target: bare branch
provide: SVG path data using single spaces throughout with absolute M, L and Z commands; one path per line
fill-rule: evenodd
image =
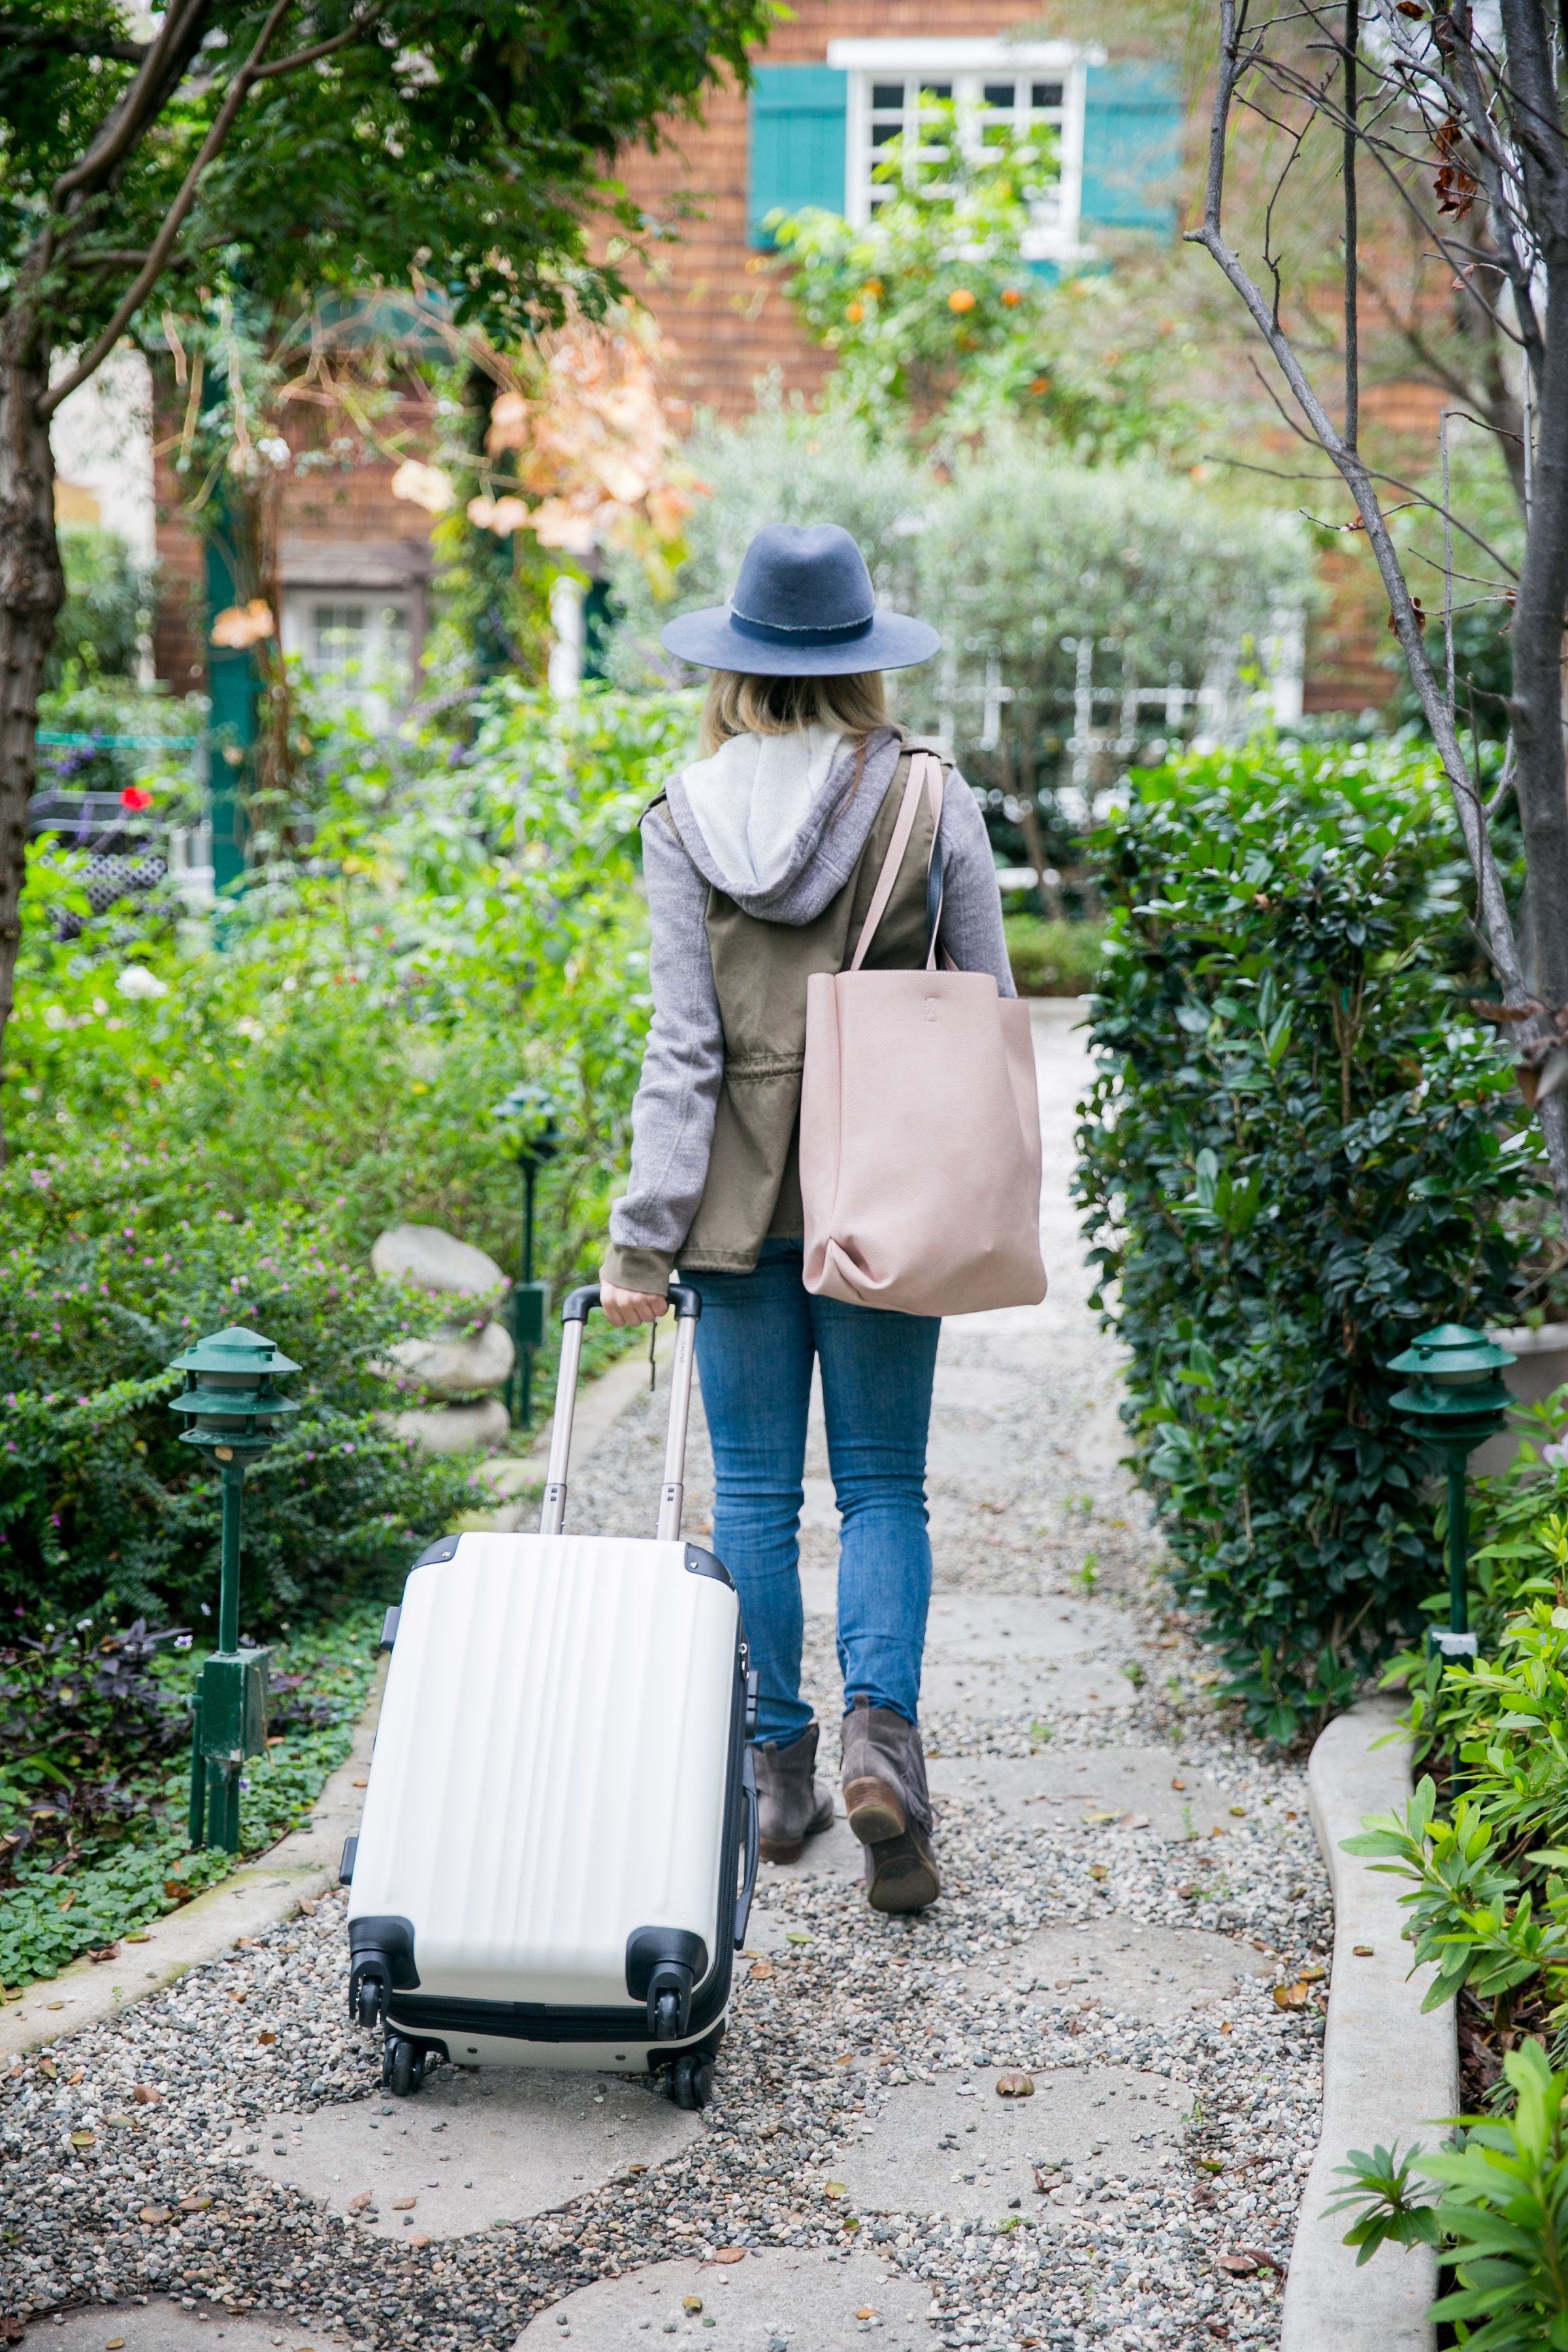
M 89 378 L 112 349 L 160 274 L 180 228 L 190 209 L 205 170 L 221 149 L 255 79 L 255 71 L 294 0 L 275 0 L 248 58 L 237 71 L 139 271 L 94 343 L 72 369 L 53 384 L 37 407 L 40 419 L 45 421 L 68 394 Z
M 383 12 L 379 7 L 368 9 L 342 32 L 292 55 L 261 66 L 252 79 L 258 81 L 298 70 L 357 41 L 372 29 Z
M 136 78 L 98 130 L 82 158 L 56 183 L 52 194 L 52 210 L 63 214 L 68 199 L 106 185 L 114 169 L 154 119 L 198 48 L 212 0 L 173 0 Z

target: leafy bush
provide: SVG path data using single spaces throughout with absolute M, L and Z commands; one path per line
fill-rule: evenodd
M 263 1207 L 243 1221 L 213 1203 L 215 1172 L 200 1152 L 151 1160 L 110 1146 L 9 1171 L 0 1183 L 0 1221 L 8 1239 L 9 1279 L 0 1294 L 0 1355 L 15 1385 L 0 1402 L 0 1607 L 144 1613 L 201 1625 L 216 1602 L 220 1490 L 206 1457 L 183 1442 L 167 1402 L 179 1381 L 165 1367 L 203 1332 L 237 1323 L 261 1329 L 303 1368 L 288 1386 L 302 1410 L 247 1476 L 243 1623 L 263 1629 L 298 1605 L 328 1606 L 357 1586 L 376 1591 L 474 1498 L 458 1463 L 421 1459 L 375 1419 L 396 1393 L 372 1368 L 392 1341 L 432 1322 L 431 1301 L 379 1282 L 366 1267 L 322 1247 L 314 1219 L 298 1206 Z
M 998 123 L 976 150 L 961 138 L 952 101 L 933 100 L 924 113 L 918 149 L 908 152 L 900 137 L 882 150 L 874 174 L 889 192 L 863 226 L 817 207 L 773 221 L 773 233 L 791 267 L 784 287 L 808 331 L 837 356 L 825 404 L 849 408 L 878 436 L 920 426 L 947 435 L 979 433 L 1008 413 L 1034 420 L 1058 446 L 1094 460 L 1117 459 L 1184 439 L 1196 421 L 1181 404 L 1163 394 L 1178 361 L 1168 337 L 1126 332 L 1121 293 L 1102 273 L 1058 279 L 1035 272 L 1022 257 L 1038 203 L 1059 179 L 1059 140 L 1044 126 L 1024 138 Z M 1100 318 L 1119 323 L 1097 335 Z
M 136 671 L 142 640 L 153 624 L 153 578 L 152 568 L 138 562 L 118 534 L 92 524 L 62 524 L 58 531 L 66 583 L 65 600 L 58 618 L 45 672 L 46 689 L 92 683 L 99 678 L 132 679 Z
M 345 1759 L 371 1678 L 380 1610 L 360 1607 L 273 1643 L 267 1756 L 253 1760 L 241 1781 L 239 1855 L 188 1850 L 185 1828 L 189 1728 L 186 1702 L 205 1650 L 170 1632 L 100 1635 L 96 1623 L 0 1640 L 0 1987 L 12 1991 L 176 1908 L 304 1820 L 328 1774 Z
M 1553 2072 L 1538 2045 L 1527 2042 L 1505 2060 L 1514 2109 L 1500 2122 L 1468 2117 L 1452 2147 L 1424 2156 L 1379 2148 L 1369 2155 L 1355 2150 L 1338 2169 L 1350 2184 L 1327 2212 L 1358 2214 L 1343 2242 L 1359 2247 L 1358 2263 L 1366 2262 L 1384 2243 L 1436 2245 L 1439 2263 L 1454 2271 L 1456 2286 L 1431 2306 L 1427 2317 L 1453 2327 L 1456 2340 L 1480 2352 L 1539 2352 L 1568 2345 L 1568 2074 Z
M 305 1410 L 248 1482 L 246 1612 L 252 1626 L 377 1585 L 471 1502 L 460 1465 L 420 1461 L 375 1418 L 397 1395 L 374 1369 L 390 1344 L 441 1310 L 373 1280 L 365 1261 L 377 1231 L 401 1220 L 439 1223 L 515 1265 L 520 1188 L 511 1137 L 491 1108 L 521 1079 L 552 1109 L 562 1142 L 540 1185 L 540 1271 L 561 1284 L 594 1265 L 624 1152 L 647 1008 L 645 924 L 635 857 L 637 819 L 689 737 L 690 698 L 589 693 L 572 708 L 504 688 L 488 697 L 470 742 L 418 727 L 378 742 L 350 716 L 318 731 L 298 804 L 270 809 L 271 861 L 213 930 L 133 908 L 89 917 L 72 853 L 39 843 L 31 856 L 18 1007 L 8 1032 L 5 1094 L 12 1160 L 0 1183 L 0 1233 L 12 1278 L 0 1298 L 0 1343 L 10 1394 L 0 1409 L 0 1596 L 74 1616 L 88 1609 L 196 1623 L 216 1592 L 216 1491 L 198 1455 L 178 1443 L 164 1367 L 189 1339 L 222 1324 L 253 1322 L 304 1367 L 291 1390 Z M 49 909 L 65 901 L 85 918 L 79 938 L 60 940 Z
M 1022 995 L 1080 995 L 1093 987 L 1100 962 L 1102 931 L 1100 924 L 1046 919 L 1027 914 L 1011 914 L 1004 919 L 1006 944 L 1016 983 Z
M 1561 2032 L 1568 2021 L 1568 1468 L 1547 1435 L 1568 1411 L 1568 1390 L 1531 1413 L 1538 1443 L 1528 1437 L 1509 1470 L 1474 1484 L 1473 1621 L 1481 1653 L 1474 1665 L 1413 1652 L 1394 1660 L 1387 1676 L 1410 1691 L 1405 1723 L 1418 1758 L 1431 1760 L 1440 1780 L 1426 1774 L 1403 1811 L 1369 1819 L 1347 1850 L 1373 1859 L 1374 1868 L 1404 1879 L 1415 1965 L 1436 1964 L 1426 2007 L 1463 1994 L 1472 2011 L 1488 2003 L 1485 2029 L 1494 2048 L 1521 2032 Z
M 1104 1307 L 1130 1351 L 1128 1421 L 1136 1473 L 1156 1499 L 1181 1599 L 1202 1612 L 1253 1724 L 1280 1740 L 1335 1704 L 1412 1628 L 1438 1567 L 1410 1441 L 1391 1423 L 1387 1364 L 1418 1328 L 1442 1320 L 1507 1321 L 1516 1253 L 1496 1212 L 1539 1183 L 1529 1135 L 1510 1137 L 1509 1072 L 1464 1013 L 1444 961 L 1467 961 L 1451 819 L 1435 773 L 1407 748 L 1263 746 L 1142 772 L 1093 845 L 1110 921 L 1090 1028 L 1101 1071 L 1083 1107 L 1079 1186 Z

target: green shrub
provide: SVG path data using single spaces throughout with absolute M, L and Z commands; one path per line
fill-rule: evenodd
M 1076 996 L 1091 991 L 1099 968 L 1103 931 L 1098 923 L 1047 919 L 1025 913 L 1006 915 L 1004 928 L 1013 974 L 1020 994 L 1031 996 Z
M 1568 2074 L 1552 2071 L 1539 2046 L 1527 2042 L 1504 2061 L 1514 2105 L 1500 2122 L 1470 2117 L 1451 2146 L 1424 2158 L 1378 2147 L 1371 2156 L 1356 2151 L 1338 2169 L 1350 2184 L 1327 2213 L 1358 2213 L 1343 2242 L 1360 2247 L 1358 2262 L 1366 2262 L 1384 2243 L 1435 2245 L 1440 2264 L 1454 2271 L 1454 2288 L 1430 2307 L 1427 2317 L 1455 2330 L 1450 2339 L 1485 2352 L 1560 2352 L 1568 2346 Z
M 13 1991 L 172 1910 L 226 1876 L 236 1862 L 262 1851 L 306 1818 L 328 1774 L 346 1758 L 374 1670 L 379 1608 L 357 1607 L 332 1622 L 287 1633 L 272 1644 L 268 1755 L 252 1760 L 241 1780 L 239 1855 L 189 1850 L 186 1833 L 189 1718 L 185 1705 L 206 1646 L 168 1633 L 100 1635 L 96 1622 L 0 1639 L 0 1987 Z
M 66 597 L 57 620 L 45 673 L 46 689 L 89 684 L 100 678 L 132 679 L 135 675 L 142 639 L 152 625 L 154 602 L 153 569 L 138 562 L 117 533 L 95 525 L 63 524 L 58 532 L 66 582 Z
M 1128 1420 L 1135 1471 L 1156 1499 L 1181 1599 L 1202 1612 L 1253 1724 L 1281 1740 L 1334 1704 L 1408 1631 L 1440 1573 L 1410 1443 L 1390 1422 L 1388 1361 L 1425 1324 L 1508 1320 L 1515 1252 L 1495 1212 L 1539 1183 L 1529 1135 L 1506 1136 L 1516 1116 L 1497 1048 L 1467 1017 L 1445 965 L 1468 961 L 1451 818 L 1435 772 L 1407 748 L 1264 746 L 1134 774 L 1127 804 L 1101 828 L 1093 845 L 1109 922 L 1091 1026 L 1101 1071 L 1083 1107 L 1079 1192 L 1105 1307 L 1130 1351 Z
M 220 1494 L 205 1456 L 182 1442 L 167 1401 L 179 1383 L 167 1364 L 203 1332 L 237 1323 L 261 1329 L 302 1367 L 288 1386 L 302 1410 L 247 1477 L 242 1623 L 261 1632 L 297 1607 L 329 1608 L 357 1589 L 387 1590 L 424 1543 L 475 1504 L 465 1469 L 456 1461 L 422 1459 L 375 1418 L 399 1398 L 372 1367 L 391 1342 L 433 1321 L 432 1302 L 376 1280 L 367 1267 L 321 1245 L 315 1222 L 300 1206 L 262 1207 L 244 1220 L 213 1202 L 217 1187 L 203 1154 L 142 1156 L 111 1146 L 11 1169 L 0 1181 L 0 1224 L 8 1243 L 8 1280 L 0 1292 L 0 1355 L 12 1385 L 0 1402 L 0 1608 L 148 1616 L 201 1626 L 216 1603 Z

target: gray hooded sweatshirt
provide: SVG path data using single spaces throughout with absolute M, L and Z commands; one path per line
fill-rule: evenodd
M 869 739 L 861 781 L 854 792 L 855 748 L 815 727 L 783 738 L 731 738 L 714 757 L 683 772 L 667 788 L 669 824 L 657 806 L 643 820 L 644 878 L 650 917 L 653 1014 L 633 1111 L 633 1150 L 628 1189 L 610 1211 L 610 1239 L 618 1248 L 657 1251 L 677 1259 L 703 1195 L 725 1048 L 706 924 L 710 890 L 716 887 L 752 918 L 797 926 L 814 920 L 852 876 L 903 747 L 895 730 L 879 730 Z M 992 972 L 1001 995 L 1016 995 L 1005 943 L 994 865 L 980 808 L 961 775 L 947 772 L 940 828 L 944 866 L 941 947 L 959 969 Z

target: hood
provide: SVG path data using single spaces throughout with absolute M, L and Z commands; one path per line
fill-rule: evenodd
M 683 846 L 702 877 L 753 917 L 797 925 L 814 920 L 850 877 L 892 775 L 902 744 L 898 730 L 879 728 L 868 740 L 858 783 L 856 748 L 827 728 L 813 727 L 781 736 L 742 735 L 729 739 L 713 757 L 688 768 L 668 786 L 667 802 Z

